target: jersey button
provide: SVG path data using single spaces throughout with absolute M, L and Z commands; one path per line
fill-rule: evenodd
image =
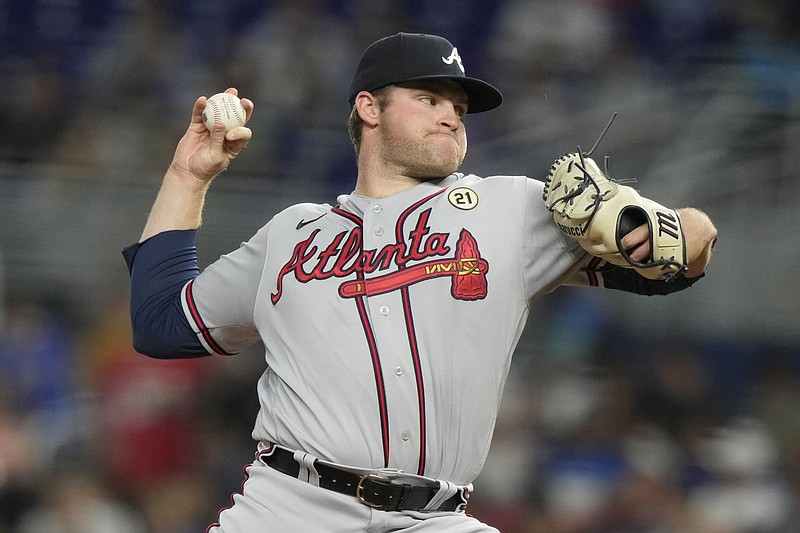
M 389 308 L 384 305 L 383 304 L 379 310 L 382 315 L 385 316 L 389 314 Z
M 376 214 L 381 212 L 383 208 L 382 207 L 380 204 L 375 204 L 372 208 L 373 213 L 377 213 Z
M 404 430 L 401 434 L 401 439 L 404 441 L 409 441 L 411 437 L 411 433 L 407 430 Z
M 384 231 L 385 230 L 381 227 L 376 227 L 374 231 L 375 236 L 379 236 L 383 235 Z
M 402 376 L 404 372 L 403 368 L 401 366 L 397 366 L 394 370 L 395 375 L 400 376 Z

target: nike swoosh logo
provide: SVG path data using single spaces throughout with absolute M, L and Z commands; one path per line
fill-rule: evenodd
M 297 230 L 299 230 L 305 226 L 309 224 L 318 220 L 327 214 L 328 213 L 324 213 L 313 219 L 307 220 L 301 219 L 298 223 L 296 227 Z

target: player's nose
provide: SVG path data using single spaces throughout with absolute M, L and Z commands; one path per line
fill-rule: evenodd
M 446 104 L 441 106 L 442 112 L 441 111 L 440 123 L 450 129 L 454 131 L 458 130 L 461 127 L 462 123 L 461 113 L 458 106 L 452 102 L 447 102 Z

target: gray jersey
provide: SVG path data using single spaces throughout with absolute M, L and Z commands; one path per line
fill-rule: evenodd
M 488 178 L 457 174 L 442 180 L 426 182 L 387 198 L 373 199 L 352 195 L 340 197 L 338 205 L 299 204 L 282 211 L 237 250 L 217 260 L 183 290 L 184 311 L 210 353 L 234 353 L 259 340 L 264 343 L 267 368 L 258 385 L 260 410 L 252 436 L 259 441 L 279 443 L 336 463 L 372 468 L 392 468 L 462 484 L 471 483 L 480 471 L 487 454 L 513 350 L 521 334 L 532 302 L 561 284 L 578 282 L 579 266 L 587 257 L 577 243 L 560 232 L 542 202 L 542 183 L 528 178 L 500 176 Z

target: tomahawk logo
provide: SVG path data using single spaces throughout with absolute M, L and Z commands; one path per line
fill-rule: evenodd
M 440 277 L 451 277 L 451 296 L 458 300 L 471 301 L 483 299 L 487 294 L 487 280 L 488 262 L 480 256 L 476 240 L 468 230 L 462 229 L 456 246 L 455 257 L 428 261 L 417 264 L 386 274 L 366 279 L 346 281 L 339 288 L 339 294 L 345 298 L 367 295 L 372 296 L 389 292 L 429 279 Z
M 454 61 L 457 63 L 462 73 L 466 73 L 463 65 L 462 60 L 458 52 L 456 47 L 454 47 L 449 57 L 445 58 L 443 55 L 442 58 L 443 62 L 448 65 L 452 65 Z

